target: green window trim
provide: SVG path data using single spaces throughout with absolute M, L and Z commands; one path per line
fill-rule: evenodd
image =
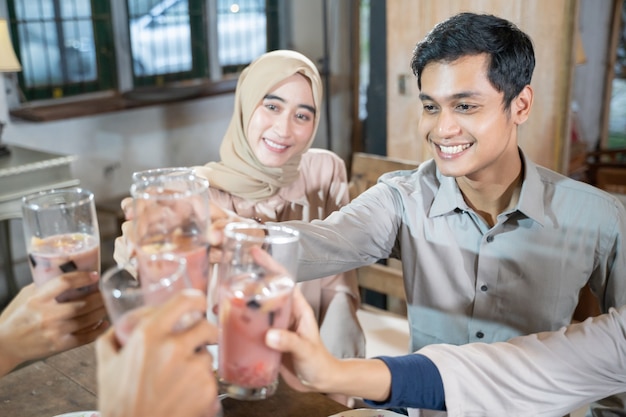
M 66 82 L 59 82 L 43 86 L 27 86 L 24 72 L 17 73 L 22 97 L 28 102 L 78 96 L 92 93 L 107 92 L 116 93 L 118 89 L 118 68 L 116 60 L 116 38 L 113 32 L 111 1 L 101 0 L 90 0 L 95 50 L 95 66 L 96 76 L 94 81 Z M 182 72 L 143 76 L 137 76 L 130 74 L 134 88 L 164 87 L 168 85 L 188 80 L 204 83 L 211 79 L 206 26 L 206 0 L 189 0 L 192 65 L 191 70 Z M 279 0 L 265 0 L 267 51 L 278 49 L 282 35 L 279 29 Z M 9 25 L 17 56 L 24 67 L 25 62 L 21 54 L 19 31 L 18 27 L 23 21 L 18 20 L 15 0 L 7 0 Z M 241 71 L 246 65 L 222 66 L 222 73 L 226 78 Z M 60 9 L 58 0 L 54 5 Z

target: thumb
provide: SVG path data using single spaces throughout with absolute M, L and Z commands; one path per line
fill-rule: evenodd
M 114 328 L 112 327 L 105 331 L 96 341 L 96 354 L 98 363 L 104 363 L 110 358 L 118 351 L 120 347 L 114 332 Z
M 281 352 L 292 352 L 297 353 L 298 350 L 297 347 L 301 342 L 298 335 L 294 333 L 287 330 L 277 329 L 270 329 L 266 332 L 265 341 L 267 346 L 273 349 L 277 350 Z

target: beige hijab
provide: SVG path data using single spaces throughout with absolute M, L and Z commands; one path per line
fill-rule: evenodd
M 307 58 L 298 52 L 285 50 L 279 50 L 266 53 L 250 64 L 240 75 L 236 89 L 234 113 L 220 148 L 221 161 L 209 163 L 201 167 L 194 167 L 196 173 L 208 179 L 211 187 L 217 188 L 246 199 L 258 201 L 275 195 L 281 188 L 289 185 L 298 178 L 301 156 L 312 144 L 320 119 L 323 89 L 321 79 L 316 66 Z M 293 156 L 283 167 L 268 167 L 261 164 L 250 147 L 247 136 L 248 124 L 253 113 L 266 95 L 280 82 L 296 73 L 300 73 L 310 80 L 316 110 L 313 133 L 303 152 Z

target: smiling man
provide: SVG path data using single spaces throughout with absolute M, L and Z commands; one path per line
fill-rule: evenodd
M 452 62 L 431 62 L 420 70 L 421 99 L 424 109 L 419 127 L 421 136 L 429 143 L 439 171 L 443 175 L 456 178 L 456 182 L 467 203 L 490 227 L 495 225 L 499 214 L 514 207 L 518 202 L 523 170 L 517 143 L 517 127 L 528 119 L 534 93 L 529 85 L 524 85 L 517 96 L 507 103 L 503 98 L 503 94 L 492 85 L 487 75 L 491 59 L 486 52 L 462 57 Z M 422 65 L 418 59 L 416 65 Z
M 420 137 L 428 143 L 434 156 L 414 170 L 383 174 L 378 183 L 337 212 L 309 224 L 288 222 L 300 230 L 302 247 L 299 280 L 307 280 L 363 266 L 391 256 L 401 257 L 411 330 L 412 352 L 434 343 L 461 344 L 502 341 L 519 335 L 556 330 L 570 323 L 581 289 L 588 283 L 604 312 L 626 304 L 626 209 L 616 198 L 590 185 L 578 182 L 533 163 L 518 146 L 518 128 L 530 116 L 534 95 L 531 83 L 535 60 L 531 39 L 511 22 L 491 15 L 460 13 L 437 25 L 415 48 L 412 61 L 423 105 L 419 128 Z M 406 406 L 443 408 L 416 398 Z M 421 411 L 424 416 L 434 411 Z

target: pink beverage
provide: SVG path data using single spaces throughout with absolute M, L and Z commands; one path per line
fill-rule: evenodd
M 100 281 L 100 289 L 107 312 L 113 323 L 118 340 L 123 346 L 142 315 L 136 310 L 149 306 L 158 306 L 166 302 L 177 293 L 189 287 L 186 277 L 185 267 L 186 263 L 185 259 L 169 254 L 155 254 L 149 258 L 150 275 L 139 276 L 134 265 L 130 264 L 113 266 L 105 271 Z
M 186 258 L 187 275 L 189 279 L 191 287 L 195 288 L 207 293 L 209 271 L 208 244 L 199 240 L 195 235 L 185 235 L 174 232 L 171 237 L 166 240 L 142 245 L 137 255 L 139 273 L 140 277 L 147 277 L 156 275 L 154 270 L 155 266 L 149 260 L 150 255 L 158 253 L 170 253 Z M 163 276 L 159 271 L 156 276 Z
M 229 396 L 236 398 L 240 390 L 243 398 L 250 399 L 250 391 L 266 388 L 272 392 L 265 393 L 270 396 L 276 388 L 281 353 L 267 347 L 265 343 L 265 334 L 269 328 L 286 328 L 289 322 L 294 282 L 292 278 L 284 275 L 260 275 L 253 273 L 246 273 L 230 278 L 228 283 L 222 283 L 220 287 L 220 303 L 219 311 L 220 329 L 218 346 L 219 378 Z
M 33 278 L 36 285 L 41 286 L 51 279 L 64 273 L 76 271 L 100 271 L 100 248 L 98 240 L 93 236 L 81 233 L 68 233 L 50 236 L 43 239 L 35 237 L 31 238 L 28 257 Z M 76 289 L 68 290 L 57 297 L 57 301 L 62 302 L 80 298 L 97 290 L 99 284 L 94 284 Z

